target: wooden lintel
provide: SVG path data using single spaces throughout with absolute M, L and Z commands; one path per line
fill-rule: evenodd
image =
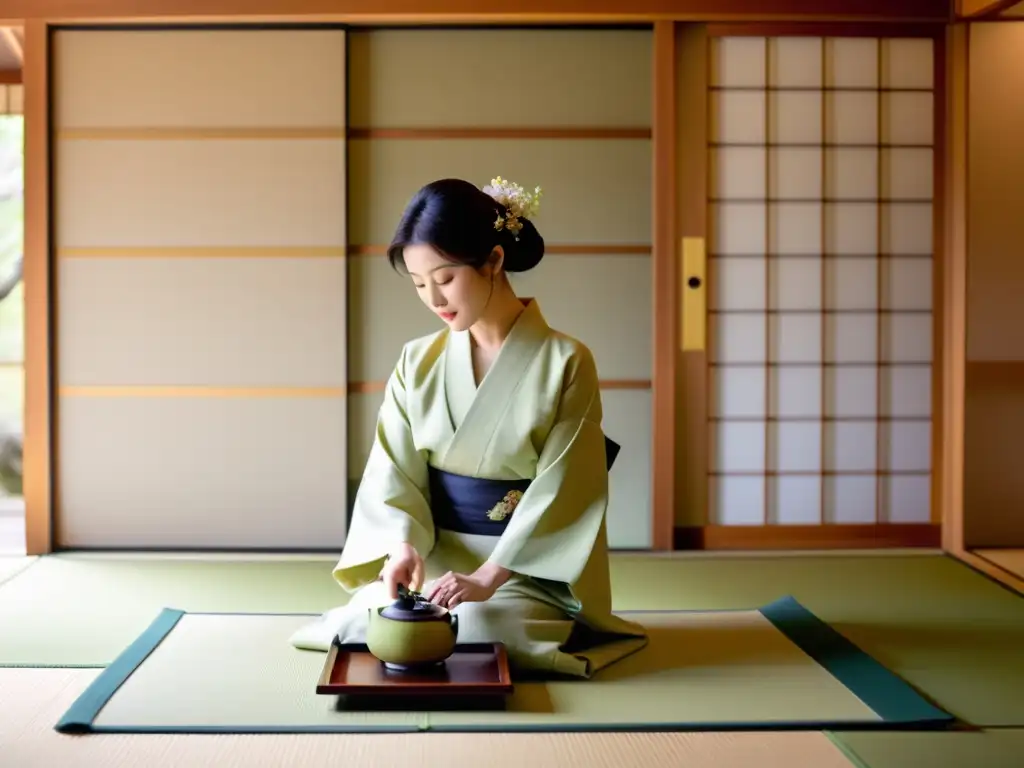
M 13 20 L 39 19 L 57 23 L 152 22 L 198 22 L 321 21 L 385 24 L 408 23 L 606 23 L 672 21 L 785 20 L 827 20 L 946 21 L 952 15 L 948 0 L 741 0 L 634 0 L 630 4 L 615 0 L 519 0 L 512 9 L 506 4 L 483 5 L 475 0 L 90 0 L 6 0 L 4 7 L 5 18 Z
M 960 0 L 956 3 L 957 7 L 956 14 L 958 19 L 980 19 L 994 17 L 1020 4 L 1023 0 Z

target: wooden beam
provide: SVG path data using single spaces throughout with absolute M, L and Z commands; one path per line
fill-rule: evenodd
M 701 549 L 710 551 L 809 550 L 910 548 L 939 548 L 941 539 L 940 525 L 928 523 L 908 524 L 880 523 L 875 524 L 783 525 L 710 525 L 699 527 L 682 527 L 676 530 L 677 549 Z
M 502 4 L 484 4 L 474 0 L 89 0 L 7 0 L 4 5 L 5 20 L 47 19 L 56 22 L 165 21 L 280 21 L 284 20 L 337 21 L 356 23 L 561 23 L 572 22 L 603 23 L 668 20 L 697 21 L 749 19 L 753 20 L 947 20 L 950 15 L 949 0 L 776 0 L 771 5 L 760 0 L 634 0 L 629 4 L 616 0 L 519 0 L 513 10 Z
M 708 24 L 680 24 L 677 42 L 677 210 L 680 237 L 691 243 L 705 245 L 696 249 L 697 263 L 682 265 L 675 281 L 680 295 L 680 333 L 684 335 L 675 351 L 677 358 L 677 413 L 678 447 L 676 453 L 677 498 L 676 521 L 679 526 L 702 526 L 707 523 L 709 478 L 707 330 L 707 287 L 709 280 L 706 259 L 708 228 L 709 128 L 709 55 Z M 704 284 L 693 289 L 688 282 L 690 277 L 700 277 Z M 684 269 L 697 271 L 684 274 Z
M 24 105 L 24 272 L 25 340 L 24 344 L 25 376 L 23 470 L 23 492 L 25 503 L 27 553 L 33 556 L 52 552 L 52 413 L 50 354 L 50 328 L 49 151 L 48 34 L 46 22 L 28 21 L 25 28 Z
M 965 19 L 976 19 L 987 18 L 999 15 L 1005 11 L 1020 4 L 1023 0 L 958 0 L 957 17 Z
M 945 112 L 945 200 L 942 278 L 943 311 L 942 412 L 943 434 L 941 457 L 942 483 L 940 501 L 944 550 L 959 557 L 965 552 L 963 531 L 966 348 L 967 165 L 968 27 L 964 24 L 953 24 L 947 29 Z
M 676 440 L 678 317 L 677 273 L 678 265 L 676 217 L 677 184 L 676 173 L 677 120 L 676 109 L 676 24 L 670 20 L 655 23 L 653 45 L 653 68 L 652 163 L 653 191 L 652 217 L 653 237 L 652 263 L 653 275 L 653 340 L 654 352 L 652 392 L 652 548 L 657 551 L 673 550 L 676 504 Z
M 952 469 L 945 461 L 948 408 L 945 395 L 949 382 L 949 370 L 947 366 L 949 327 L 947 323 L 946 278 L 948 255 L 947 219 L 949 212 L 948 115 L 950 106 L 948 81 L 950 73 L 948 64 L 948 26 L 938 31 L 933 41 L 933 102 L 932 207 L 933 274 L 931 289 L 932 328 L 931 403 L 932 417 L 930 463 L 932 469 L 930 490 L 931 522 L 941 524 L 947 499 L 945 495 L 947 473 Z

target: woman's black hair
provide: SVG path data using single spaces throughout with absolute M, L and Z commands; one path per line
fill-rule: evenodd
M 522 227 L 516 234 L 495 228 L 495 220 L 506 215 L 505 206 L 471 183 L 460 179 L 441 179 L 428 184 L 419 190 L 406 207 L 387 252 L 389 262 L 395 270 L 404 265 L 404 247 L 415 244 L 429 244 L 450 261 L 479 268 L 486 264 L 494 248 L 500 245 L 504 252 L 503 269 L 509 272 L 524 272 L 536 266 L 544 256 L 544 241 L 532 221 L 521 218 Z

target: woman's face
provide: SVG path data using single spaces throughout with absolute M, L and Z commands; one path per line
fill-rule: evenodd
M 502 256 L 500 248 L 496 249 L 498 258 L 495 263 L 486 265 L 479 270 L 447 260 L 429 245 L 416 244 L 405 247 L 403 254 L 405 266 L 420 298 L 426 306 L 454 330 L 459 331 L 468 329 L 480 318 L 486 308 L 492 294 L 494 278 Z

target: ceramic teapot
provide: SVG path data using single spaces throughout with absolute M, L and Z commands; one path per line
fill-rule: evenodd
M 441 663 L 451 655 L 455 648 L 458 631 L 458 617 L 446 609 L 428 601 L 422 595 L 408 591 L 404 586 L 399 585 L 399 598 L 391 605 L 369 609 L 366 643 L 368 650 L 389 669 L 405 671 Z

